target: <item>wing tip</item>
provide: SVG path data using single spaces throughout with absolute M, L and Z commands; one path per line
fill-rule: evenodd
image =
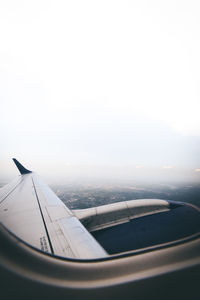
M 28 174 L 28 173 L 32 173 L 33 172 L 29 170 L 24 167 L 16 158 L 12 158 L 21 175 Z

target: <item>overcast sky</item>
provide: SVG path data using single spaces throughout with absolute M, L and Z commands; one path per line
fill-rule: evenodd
M 200 174 L 200 46 L 200 2 L 191 0 L 146 1 L 142 0 L 134 1 L 118 0 L 110 1 L 58 1 L 38 1 L 0 0 L 0 154 L 1 176 L 13 176 L 17 173 L 11 161 L 11 157 L 16 157 L 26 165 L 40 173 L 57 175 L 61 173 L 69 175 L 84 169 L 83 173 L 97 165 L 100 169 L 132 166 L 136 168 L 189 168 Z

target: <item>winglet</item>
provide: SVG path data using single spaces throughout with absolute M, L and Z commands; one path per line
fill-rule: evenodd
M 13 159 L 13 160 L 19 171 L 22 175 L 25 174 L 31 173 L 33 172 L 27 169 L 22 165 L 19 163 L 19 161 L 14 158 Z

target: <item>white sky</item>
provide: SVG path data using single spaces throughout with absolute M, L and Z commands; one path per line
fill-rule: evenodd
M 171 0 L 165 1 L 125 1 L 75 1 L 20 1 L 0 0 L 0 131 L 1 141 L 0 161 L 2 173 L 10 172 L 14 174 L 15 170 L 9 158 L 16 157 L 29 166 L 33 166 L 39 171 L 51 165 L 49 172 L 67 168 L 71 166 L 89 165 L 112 166 L 120 165 L 182 166 L 196 169 L 200 168 L 200 114 L 200 1 Z

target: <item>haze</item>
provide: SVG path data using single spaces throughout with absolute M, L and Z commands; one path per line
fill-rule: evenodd
M 165 178 L 200 181 L 200 120 L 199 116 L 200 106 L 200 17 L 200 1 L 90 1 L 7 1 L 0 0 L 0 97 L 1 101 L 0 112 L 0 130 L 1 142 L 0 161 L 1 169 L 0 180 L 6 180 L 16 176 L 17 171 L 10 158 L 15 157 L 29 168 L 35 170 L 49 181 L 67 180 L 71 178 L 138 178 Z

